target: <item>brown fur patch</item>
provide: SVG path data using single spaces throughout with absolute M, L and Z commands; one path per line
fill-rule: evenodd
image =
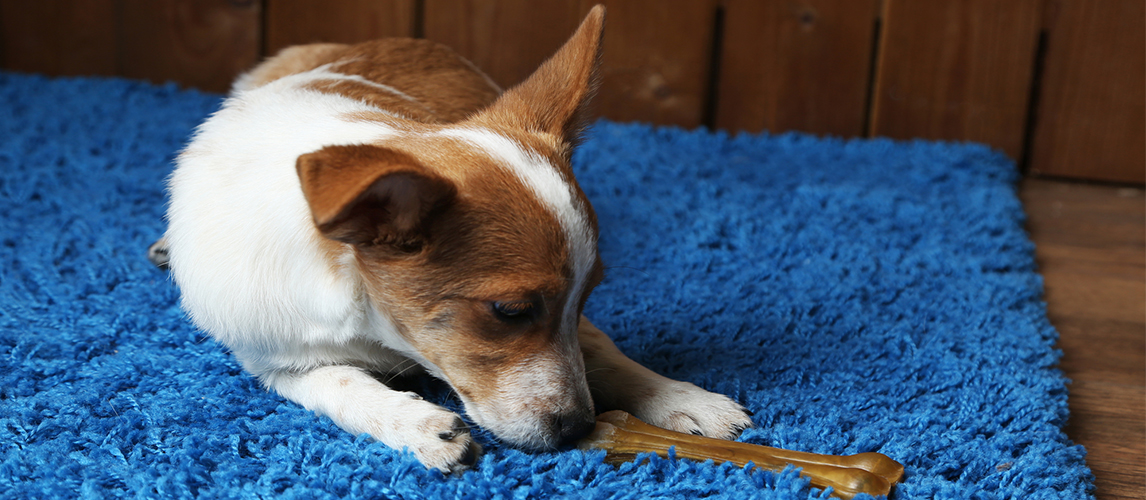
M 462 120 L 493 102 L 501 92 L 492 81 L 451 49 L 440 44 L 426 40 L 390 38 L 350 46 L 340 58 L 343 62 L 334 66 L 333 70 L 340 73 L 355 75 L 395 88 L 408 95 L 429 109 L 441 123 L 450 123 Z
M 572 144 L 577 143 L 588 112 L 589 103 L 599 84 L 599 63 L 601 56 L 601 41 L 604 25 L 604 7 L 597 5 L 591 10 L 578 29 L 564 45 L 521 84 L 506 91 L 496 104 L 477 117 L 480 122 L 512 127 L 521 130 L 553 134 Z
M 457 390 L 476 400 L 494 396 L 498 373 L 538 356 L 548 356 L 554 353 L 559 320 L 571 285 L 572 271 L 562 229 L 554 215 L 547 211 L 512 172 L 492 164 L 490 159 L 473 153 L 450 140 L 435 146 L 436 161 L 449 162 L 458 171 L 469 172 L 456 200 L 425 223 L 422 235 L 426 244 L 415 254 L 399 252 L 385 245 L 356 248 L 370 297 L 380 310 L 387 311 L 403 328 L 401 333 L 421 354 L 444 371 Z M 522 322 L 505 322 L 498 319 L 490 308 L 493 301 L 524 301 L 537 303 L 537 316 Z
M 389 38 L 352 45 L 330 44 L 307 45 L 288 48 L 254 69 L 245 79 L 249 86 L 256 87 L 282 77 L 311 70 L 331 63 L 330 72 L 360 76 L 370 81 L 391 87 L 412 98 L 414 103 L 386 90 L 351 81 L 319 80 L 310 86 L 316 90 L 342 95 L 402 114 L 406 118 L 426 123 L 450 123 L 460 121 L 492 103 L 500 92 L 490 79 L 449 48 L 428 40 Z
M 300 156 L 297 161 L 297 169 L 304 195 L 309 205 L 317 228 L 327 238 L 352 244 L 402 243 L 419 242 L 423 239 L 420 233 L 422 222 L 430 213 L 453 199 L 456 193 L 456 186 L 426 168 L 412 156 L 392 149 L 367 145 L 329 146 L 318 151 Z

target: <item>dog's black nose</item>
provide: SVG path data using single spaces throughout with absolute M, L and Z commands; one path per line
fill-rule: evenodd
M 578 412 L 567 414 L 560 414 L 555 416 L 552 424 L 554 432 L 558 439 L 559 446 L 563 446 L 570 445 L 589 434 L 594 429 L 596 422 L 594 417 L 591 412 Z

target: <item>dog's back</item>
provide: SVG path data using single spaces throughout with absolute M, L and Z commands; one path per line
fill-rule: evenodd
M 423 39 L 389 38 L 352 45 L 332 44 L 317 44 L 289 47 L 234 82 L 234 91 L 239 92 L 259 87 L 278 79 L 295 74 L 309 73 L 315 81 L 308 88 L 353 98 L 401 115 L 406 118 L 426 123 L 452 123 L 462 120 L 492 103 L 501 92 L 497 84 L 468 61 L 446 46 Z

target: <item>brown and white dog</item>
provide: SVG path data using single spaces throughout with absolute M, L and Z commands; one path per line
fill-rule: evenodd
M 166 255 L 192 322 L 229 348 L 247 371 L 283 396 L 329 418 L 351 433 L 366 433 L 394 448 L 407 447 L 427 466 L 453 472 L 472 465 L 480 451 L 460 417 L 411 393 L 393 390 L 372 376 L 420 368 L 453 387 L 471 419 L 509 444 L 531 449 L 551 449 L 585 435 L 593 426 L 595 411 L 621 408 L 658 427 L 729 439 L 752 424 L 742 407 L 726 397 L 662 377 L 628 359 L 581 314 L 587 297 L 602 277 L 595 213 L 574 179 L 569 161 L 596 78 L 605 9 L 594 7 L 572 38 L 525 82 L 503 93 L 489 78 L 448 48 L 425 40 L 387 39 L 355 45 L 321 44 L 288 48 L 239 79 L 221 109 L 198 128 L 170 179 L 169 228 L 153 250 Z

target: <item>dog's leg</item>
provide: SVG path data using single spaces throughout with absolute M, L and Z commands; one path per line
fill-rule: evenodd
M 586 375 L 597 411 L 623 410 L 648 423 L 671 430 L 718 438 L 733 439 L 744 429 L 752 426 L 748 411 L 726 396 L 709 392 L 690 383 L 673 380 L 662 376 L 627 358 L 606 335 L 582 317 L 579 326 L 579 339 L 585 363 Z
M 397 449 L 408 448 L 427 467 L 436 468 L 446 473 L 461 471 L 473 465 L 482 449 L 471 437 L 469 429 L 458 415 L 439 406 L 425 401 L 415 393 L 392 390 L 359 368 L 335 365 L 316 368 L 304 373 L 276 373 L 263 377 L 263 382 L 284 396 L 319 414 L 327 416 L 344 429 L 354 434 L 366 433 L 390 447 Z
M 168 248 L 167 242 L 165 237 L 162 237 L 149 246 L 147 257 L 153 264 L 161 269 L 166 269 L 169 263 Z

